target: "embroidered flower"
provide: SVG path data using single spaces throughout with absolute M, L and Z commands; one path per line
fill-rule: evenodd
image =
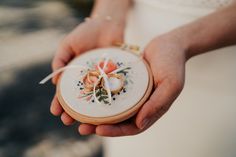
M 91 92 L 93 90 L 94 86 L 97 82 L 99 78 L 99 72 L 95 70 L 91 71 L 88 71 L 88 72 L 83 79 L 84 87 L 84 91 L 87 92 Z
M 117 65 L 113 62 L 111 61 L 113 60 L 109 60 L 107 63 L 106 67 L 104 69 L 103 68 L 104 66 L 104 61 L 100 62 L 99 66 L 100 66 L 101 69 L 103 69 L 104 72 L 107 74 L 117 69 Z M 96 67 L 96 70 L 98 70 L 98 64 Z
M 80 80 L 78 85 L 80 86 L 81 94 L 78 98 L 85 98 L 86 101 L 88 101 L 107 104 L 111 105 L 111 100 L 115 101 L 116 100 L 115 96 L 121 94 L 121 91 L 124 91 L 127 84 L 126 85 L 127 79 L 127 74 L 131 67 L 127 66 L 126 66 L 121 62 L 114 63 L 111 59 L 106 59 L 102 61 L 101 61 L 95 65 L 94 65 L 86 71 L 86 73 L 82 80 Z

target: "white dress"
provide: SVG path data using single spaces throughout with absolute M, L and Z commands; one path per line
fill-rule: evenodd
M 236 45 L 230 47 L 221 49 L 192 58 L 186 65 L 186 81 L 184 89 L 181 94 L 174 103 L 169 111 L 149 129 L 142 134 L 130 137 L 110 138 L 106 138 L 105 143 L 105 155 L 108 157 L 166 157 L 236 157 L 236 75 Z M 223 6 L 230 4 L 231 0 L 136 0 L 133 7 L 130 12 L 126 32 L 126 42 L 137 44 L 144 47 L 153 37 L 208 14 Z

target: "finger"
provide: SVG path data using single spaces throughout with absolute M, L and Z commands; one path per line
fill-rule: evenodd
M 95 125 L 87 124 L 83 124 L 83 123 L 79 125 L 78 130 L 81 135 L 87 135 L 94 134 L 96 129 L 96 126 Z
M 62 114 L 63 110 L 63 109 L 60 104 L 56 96 L 55 95 L 51 103 L 50 110 L 50 111 L 54 116 L 58 116 Z
M 69 126 L 67 125 L 72 125 L 73 124 L 75 120 L 71 117 L 65 112 L 63 112 L 61 116 L 61 121 L 62 119 L 63 124 Z
M 67 65 L 70 60 L 74 57 L 74 54 L 72 50 L 69 46 L 60 46 L 57 51 L 56 54 L 53 59 L 52 63 L 52 67 L 53 71 L 54 71 Z M 58 79 L 59 75 L 55 75 L 57 76 L 53 77 L 52 81 L 55 85 Z
M 139 133 L 143 130 L 138 129 L 134 122 L 132 123 L 123 123 L 111 125 L 100 125 L 96 127 L 96 134 L 102 136 L 115 137 L 119 136 L 123 136 L 134 135 Z
M 180 87 L 178 87 L 174 84 L 176 83 L 171 83 L 171 82 L 167 80 L 162 82 L 161 82 L 156 89 L 149 99 L 143 106 L 139 112 L 136 119 L 136 124 L 138 128 L 143 129 L 144 129 L 150 126 L 166 112 L 168 112 L 167 111 L 172 103 L 176 98 L 180 92 L 181 91 Z

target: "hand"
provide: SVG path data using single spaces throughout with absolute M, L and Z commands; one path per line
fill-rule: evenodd
M 173 102 L 182 90 L 184 84 L 185 66 L 186 59 L 185 54 L 185 49 L 183 45 L 178 39 L 175 35 L 169 34 L 158 37 L 151 41 L 146 48 L 144 53 L 144 57 L 149 63 L 153 73 L 155 86 L 155 89 L 148 101 L 146 102 L 138 113 L 137 116 L 124 122 L 118 124 L 110 125 L 102 125 L 96 126 L 85 124 L 83 124 L 79 131 L 84 134 L 88 134 L 92 132 L 96 132 L 96 134 L 103 136 L 119 136 L 134 135 L 142 132 L 148 128 L 162 116 L 170 107 Z
M 93 19 L 79 25 L 78 27 L 67 36 L 64 39 L 61 43 L 59 47 L 53 60 L 52 65 L 53 70 L 56 70 L 66 65 L 70 60 L 84 52 L 90 49 L 101 47 L 110 46 L 115 42 L 123 42 L 124 23 L 116 23 L 112 21 L 108 21 L 103 19 Z M 70 117 L 67 113 L 64 112 L 61 106 L 58 101 L 56 96 L 54 96 L 53 101 L 52 101 L 50 110 L 53 115 L 57 116 L 61 115 L 61 119 L 62 121 L 65 125 L 69 125 L 73 123 L 74 119 Z M 53 83 L 56 84 L 58 77 L 54 77 L 53 79 Z
M 150 65 L 154 76 L 155 85 L 155 89 L 148 101 L 143 106 L 137 114 L 137 116 L 119 124 L 94 126 L 86 124 L 80 124 L 79 130 L 81 134 L 88 134 L 95 133 L 104 136 L 117 136 L 134 135 L 142 132 L 148 128 L 164 114 L 169 108 L 181 91 L 184 85 L 185 63 L 189 58 L 202 53 L 229 45 L 235 44 L 236 36 L 232 36 L 236 31 L 235 27 L 236 23 L 232 22 L 235 17 L 235 10 L 236 2 L 231 5 L 197 20 L 176 29 L 164 35 L 158 37 L 151 41 L 146 48 L 144 53 L 144 57 Z M 219 27 L 213 27 L 217 25 Z

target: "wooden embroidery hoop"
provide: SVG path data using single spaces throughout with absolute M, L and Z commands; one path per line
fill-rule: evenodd
M 121 122 L 130 118 L 135 115 L 142 106 L 146 101 L 149 97 L 152 91 L 153 87 L 153 78 L 151 70 L 147 62 L 143 59 L 142 60 L 146 67 L 149 75 L 149 79 L 148 86 L 145 93 L 138 103 L 129 109 L 118 114 L 113 116 L 105 117 L 92 117 L 81 114 L 75 111 L 67 104 L 66 103 L 61 94 L 60 89 L 60 82 L 61 80 L 59 76 L 59 78 L 56 89 L 56 94 L 59 101 L 62 107 L 65 111 L 67 113 L 73 118 L 78 121 L 83 123 L 94 124 L 92 125 L 109 124 L 113 124 Z

